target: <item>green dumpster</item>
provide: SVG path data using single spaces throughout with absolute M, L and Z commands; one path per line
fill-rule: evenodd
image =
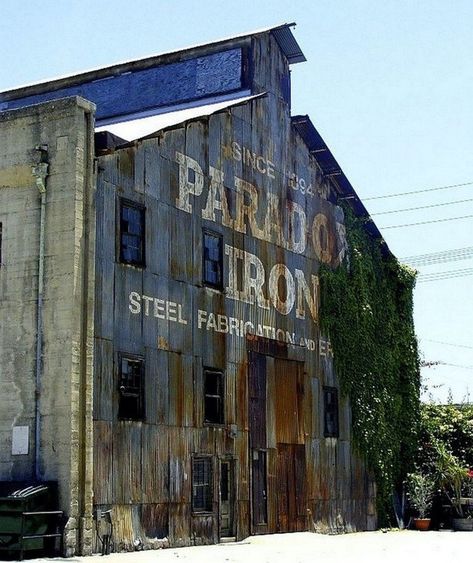
M 62 511 L 54 510 L 57 506 L 55 484 L 22 484 L 10 482 L 12 483 L 0 483 L 0 559 L 8 558 L 18 555 L 21 560 L 26 552 L 49 552 L 57 548 L 56 544 L 62 540 Z

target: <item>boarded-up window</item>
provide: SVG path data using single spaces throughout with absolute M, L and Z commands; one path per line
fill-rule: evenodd
M 144 234 L 145 232 L 145 208 L 139 204 L 125 200 L 120 200 L 120 231 L 119 235 L 120 253 L 120 262 L 140 266 L 145 266 Z
M 219 289 L 223 288 L 223 264 L 222 243 L 222 239 L 221 235 L 210 231 L 204 230 L 203 235 L 203 284 Z
M 224 422 L 224 383 L 223 372 L 209 369 L 204 369 L 204 423 L 223 424 Z
M 338 392 L 336 388 L 330 387 L 324 387 L 324 437 L 339 437 L 338 405 Z
M 212 493 L 213 483 L 212 460 L 209 456 L 205 457 L 193 457 L 192 474 L 192 507 L 194 512 L 212 512 L 213 495 Z
M 119 358 L 119 397 L 118 418 L 128 420 L 143 420 L 145 415 L 144 408 L 144 360 L 141 358 L 128 356 L 121 354 Z

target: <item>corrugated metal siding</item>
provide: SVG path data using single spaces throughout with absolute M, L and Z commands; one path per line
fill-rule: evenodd
M 263 294 L 268 299 L 268 274 L 275 264 L 283 264 L 294 277 L 296 269 L 302 271 L 309 288 L 320 264 L 309 227 L 319 213 L 326 219 L 323 261 L 335 268 L 343 251 L 340 210 L 330 201 L 330 188 L 302 139 L 292 131 L 287 109 L 282 98 L 268 97 L 162 132 L 156 137 L 99 158 L 97 261 L 98 270 L 96 329 L 95 436 L 95 496 L 97 505 L 113 507 L 117 542 L 125 547 L 141 536 L 152 547 L 152 537 L 168 536 L 171 546 L 215 542 L 219 535 L 218 511 L 219 459 L 234 459 L 235 483 L 234 518 L 236 537 L 240 539 L 249 534 L 287 529 L 348 530 L 363 529 L 374 524 L 374 494 L 366 468 L 352 452 L 350 406 L 341 399 L 339 411 L 340 438 L 324 438 L 323 386 L 338 386 L 329 349 L 306 303 L 304 319 L 296 317 L 295 308 L 286 316 L 277 311 L 271 300 L 267 308 L 230 298 L 230 290 L 220 291 L 202 285 L 202 228 L 208 228 L 222 235 L 226 248 L 257 257 L 265 271 Z M 268 241 L 251 235 L 251 221 L 245 221 L 246 234 L 222 224 L 222 210 L 215 210 L 216 222 L 201 217 L 209 191 L 210 166 L 222 172 L 230 218 L 236 220 L 239 193 L 235 178 L 251 184 L 243 205 L 250 206 L 249 193 L 258 198 L 253 220 L 262 231 L 271 196 L 279 200 L 266 228 L 276 234 L 279 220 L 283 237 L 288 240 L 292 227 L 285 212 L 288 201 L 299 205 L 308 220 L 307 248 L 301 254 L 291 251 L 279 240 Z M 146 268 L 120 264 L 117 253 L 117 212 L 120 197 L 145 205 L 146 212 Z M 117 421 L 118 404 L 118 353 L 136 354 L 145 360 L 145 421 Z M 213 511 L 209 514 L 192 513 L 192 457 L 196 455 L 211 456 L 213 471 Z M 204 367 L 223 370 L 225 385 L 225 425 L 204 424 Z M 202 172 L 202 192 L 190 194 L 191 214 L 178 208 L 176 202 L 183 177 L 176 153 L 195 159 Z M 276 333 L 257 336 L 217 331 L 217 324 L 206 326 L 211 313 L 223 316 L 279 329 L 286 342 L 279 342 Z M 254 527 L 255 450 L 266 456 L 267 522 Z M 155 317 L 153 301 L 137 315 L 131 311 L 129 293 L 179 304 L 184 322 Z M 273 51 L 267 65 L 268 76 L 287 67 L 282 55 Z M 256 64 L 264 65 L 265 43 L 259 45 Z M 287 488 L 287 502 L 277 503 L 281 485 Z M 234 157 L 235 142 L 240 152 L 249 149 L 248 159 Z M 256 156 L 260 167 L 272 167 L 271 177 L 257 168 Z M 199 328 L 199 310 L 205 312 L 207 321 Z M 229 254 L 224 254 L 227 286 Z

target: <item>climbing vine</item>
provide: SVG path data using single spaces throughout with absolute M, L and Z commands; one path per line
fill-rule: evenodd
M 378 240 L 373 239 L 350 209 L 345 209 L 347 237 L 349 251 L 347 261 L 335 270 L 324 267 L 320 271 L 321 293 L 321 329 L 331 340 L 334 352 L 335 368 L 340 381 L 341 393 L 349 397 L 352 413 L 354 446 L 374 473 L 377 485 L 378 518 L 382 525 L 389 523 L 392 503 L 392 492 L 402 481 L 414 457 L 417 447 L 417 436 L 420 404 L 419 399 L 420 382 L 418 352 L 413 323 L 413 305 L 412 294 L 415 282 L 415 272 L 402 265 L 387 251 L 383 252 Z

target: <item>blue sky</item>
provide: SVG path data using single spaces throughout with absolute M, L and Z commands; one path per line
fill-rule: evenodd
M 45 0 L 41 2 L 2 0 L 0 27 L 1 68 L 0 90 L 61 75 L 189 46 L 285 22 L 297 22 L 294 33 L 308 61 L 292 66 L 293 114 L 308 113 L 371 213 L 473 199 L 473 185 L 392 198 L 368 199 L 374 197 L 429 188 L 473 182 L 473 32 L 473 1 L 465 0 L 440 1 L 436 0 L 327 0 L 294 2 L 245 0 L 230 3 L 211 1 L 149 1 Z M 444 401 L 451 388 L 454 400 L 473 399 L 473 275 L 428 282 L 419 282 L 415 292 L 415 315 L 416 329 L 425 360 L 449 363 L 421 370 L 431 396 Z M 473 246 L 473 218 L 391 229 L 385 227 L 473 214 L 473 200 L 458 204 L 373 216 L 393 252 L 400 258 Z M 422 273 L 473 269 L 471 259 L 422 267 Z

